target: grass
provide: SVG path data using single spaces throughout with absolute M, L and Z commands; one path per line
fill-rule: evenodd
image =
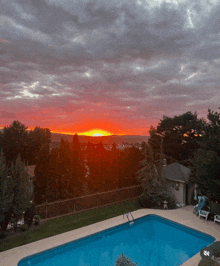
M 92 224 L 111 218 L 121 215 L 126 212 L 133 211 L 141 208 L 137 202 L 138 201 L 125 201 L 127 202 L 120 203 L 110 206 L 104 207 L 81 213 L 54 219 L 47 222 L 37 227 L 33 227 L 33 228 L 12 237 L 8 239 L 2 240 L 0 242 L 0 252 L 23 245 L 43 239 L 49 237 L 59 234 L 86 226 Z

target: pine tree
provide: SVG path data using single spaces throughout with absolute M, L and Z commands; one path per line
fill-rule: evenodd
M 13 121 L 13 122 L 10 126 L 4 127 L 2 137 L 1 143 L 5 159 L 6 159 L 7 166 L 9 167 L 12 162 L 15 163 L 16 159 L 20 153 L 22 162 L 27 160 L 27 154 L 26 152 L 28 144 L 27 141 L 28 141 L 27 134 L 28 136 L 27 130 L 27 126 L 18 121 Z
M 49 159 L 50 151 L 49 144 L 45 144 L 41 149 L 37 158 L 36 166 L 35 170 L 34 187 L 34 201 L 36 204 L 40 204 L 46 201 L 47 200 L 48 184 L 48 173 Z
M 6 173 L 8 174 L 5 188 L 6 192 L 6 203 L 3 208 L 4 210 L 4 219 L 1 224 L 2 231 L 6 230 L 9 221 L 13 221 L 15 225 L 15 230 L 17 223 L 18 219 L 22 217 L 23 213 L 30 205 L 30 201 L 32 197 L 31 192 L 31 186 L 29 182 L 28 173 L 26 172 L 24 163 L 21 160 L 19 155 L 16 160 L 15 164 L 12 163 L 11 167 L 6 171 L 3 165 L 2 168 L 1 176 L 5 177 Z
M 1 152 L 0 157 L 0 223 L 2 223 L 3 222 L 5 218 L 5 214 L 3 213 L 7 212 L 10 207 L 10 205 L 12 201 L 12 189 L 11 185 L 12 185 L 10 181 L 11 181 L 8 177 L 8 170 L 6 167 L 5 159 L 3 156 L 3 152 Z

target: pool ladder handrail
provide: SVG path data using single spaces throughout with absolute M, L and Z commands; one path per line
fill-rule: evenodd
M 125 213 L 123 215 L 123 220 L 125 215 L 126 216 L 128 220 L 128 223 L 129 221 L 131 225 L 132 224 L 134 223 L 134 218 L 131 212 L 127 212 L 129 213 Z M 131 215 L 132 219 L 131 221 L 129 218 L 129 214 Z

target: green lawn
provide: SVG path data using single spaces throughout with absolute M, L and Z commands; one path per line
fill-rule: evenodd
M 105 220 L 114 217 L 121 215 L 126 212 L 133 211 L 141 208 L 137 202 L 138 201 L 125 201 L 127 202 L 119 203 L 114 205 L 101 208 L 81 213 L 54 219 L 47 222 L 41 225 L 30 230 L 25 231 L 20 234 L 10 238 L 11 239 L 0 240 L 0 252 L 16 247 L 30 243 L 39 240 L 62 233 L 79 228 Z

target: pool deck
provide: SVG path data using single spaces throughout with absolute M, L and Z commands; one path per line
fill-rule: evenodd
M 0 265 L 9 266 L 17 266 L 19 261 L 23 258 L 34 254 L 42 251 L 48 249 L 58 246 L 89 235 L 127 222 L 127 218 L 125 218 L 121 215 L 116 217 L 74 230 L 51 237 L 15 248 L 2 252 L 0 252 Z M 205 219 L 197 217 L 193 212 L 193 206 L 185 206 L 185 207 L 173 210 L 164 210 L 144 209 L 140 209 L 136 211 L 132 212 L 135 219 L 150 214 L 155 214 L 181 224 L 192 228 L 215 237 L 216 241 L 220 241 L 220 224 L 212 221 L 206 221 Z M 182 266 L 198 266 L 198 264 L 201 259 L 200 254 L 198 253 L 190 259 L 185 262 Z

